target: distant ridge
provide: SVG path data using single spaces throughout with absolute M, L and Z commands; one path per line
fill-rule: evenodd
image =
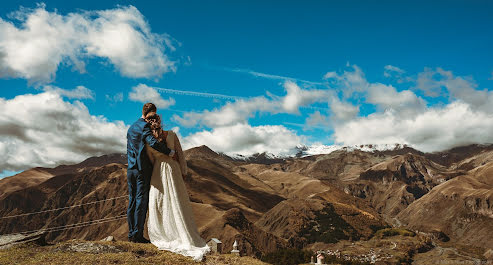
M 0 180 L 0 200 L 7 194 L 22 189 L 37 185 L 55 176 L 60 175 L 69 174 L 83 170 L 88 170 L 92 168 L 103 166 L 112 163 L 127 164 L 127 155 L 115 153 L 96 157 L 91 157 L 79 163 L 72 165 L 60 165 L 54 168 L 36 167 L 6 178 Z
M 347 151 L 345 152 L 359 151 L 375 153 L 392 154 L 404 154 L 409 152 L 423 154 L 423 153 L 406 145 L 400 144 L 381 144 L 377 145 L 373 144 L 366 144 L 364 145 L 343 146 L 337 145 L 314 145 L 310 146 L 302 145 L 297 146 L 292 153 L 279 155 L 274 154 L 267 152 L 253 154 L 249 156 L 239 155 L 240 154 L 230 156 L 236 161 L 242 161 L 251 163 L 268 164 L 280 163 L 286 159 L 297 158 L 301 158 L 320 155 L 325 155 L 337 151 Z

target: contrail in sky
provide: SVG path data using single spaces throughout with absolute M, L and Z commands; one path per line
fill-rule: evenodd
M 169 89 L 165 88 L 153 87 L 155 89 L 161 92 L 171 94 L 190 96 L 202 97 L 209 98 L 222 99 L 233 100 L 248 99 L 248 97 L 244 97 L 236 96 L 221 94 L 202 92 L 191 91 L 181 90 Z M 302 108 L 309 109 L 320 110 L 324 111 L 329 110 L 328 108 L 309 106 L 299 106 Z
M 245 97 L 233 96 L 229 95 L 210 93 L 203 92 L 189 91 L 181 90 L 169 89 L 165 88 L 153 87 L 157 90 L 165 93 L 181 95 L 193 96 L 210 98 L 223 99 L 237 100 L 240 99 L 248 99 Z
M 235 72 L 248 74 L 253 76 L 258 77 L 269 79 L 280 80 L 287 80 L 310 84 L 313 85 L 323 85 L 323 83 L 321 82 L 317 82 L 305 80 L 303 79 L 295 78 L 284 76 L 270 74 L 258 72 L 251 70 L 247 69 L 235 68 L 234 69 L 226 68 L 228 70 L 232 72 Z
M 320 82 L 311 81 L 293 77 L 278 75 L 259 72 L 253 70 L 242 68 L 238 68 L 224 67 L 208 65 L 201 65 L 201 67 L 208 69 L 238 73 L 248 74 L 248 75 L 256 77 L 274 80 L 282 80 L 286 81 L 286 80 L 298 82 L 313 85 L 326 85 L 326 83 Z

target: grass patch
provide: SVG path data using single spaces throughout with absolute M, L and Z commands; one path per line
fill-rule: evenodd
M 49 246 L 39 246 L 32 244 L 26 244 L 14 247 L 7 250 L 0 250 L 0 264 L 105 264 L 153 264 L 176 265 L 201 264 L 220 265 L 226 264 L 247 265 L 265 265 L 265 263 L 257 259 L 250 257 L 239 257 L 228 254 L 207 256 L 203 262 L 196 262 L 192 259 L 172 252 L 158 250 L 153 244 L 139 244 L 119 241 L 115 242 L 91 242 L 100 245 L 113 246 L 119 252 L 107 253 L 97 253 L 79 252 L 71 250 L 67 246 L 76 242 L 87 242 L 85 241 L 68 241 Z

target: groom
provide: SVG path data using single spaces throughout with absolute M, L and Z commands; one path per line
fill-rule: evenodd
M 157 111 L 156 106 L 152 103 L 147 103 L 143 106 L 142 117 L 130 126 L 127 133 L 127 150 L 128 162 L 127 177 L 129 196 L 129 203 L 127 211 L 127 219 L 129 227 L 129 232 L 128 237 L 130 242 L 145 243 L 149 243 L 149 240 L 145 239 L 143 235 L 144 225 L 146 217 L 148 206 L 150 182 L 153 167 L 145 150 L 145 143 L 153 148 L 169 156 L 174 156 L 175 151 L 168 148 L 165 142 L 159 142 L 153 135 L 150 129 L 150 125 L 144 119 L 148 113 Z

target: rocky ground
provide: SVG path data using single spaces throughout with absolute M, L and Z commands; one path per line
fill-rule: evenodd
M 257 265 L 268 264 L 251 257 L 240 257 L 229 254 L 213 255 L 209 255 L 201 262 L 196 262 L 189 258 L 167 251 L 159 250 L 151 244 L 140 244 L 121 241 L 90 241 L 70 240 L 52 245 L 40 245 L 35 242 L 31 242 L 23 244 L 18 244 L 9 248 L 0 250 L 0 264 L 108 264 L 153 264 L 176 265 L 201 264 L 214 265 Z
M 326 263 L 331 264 L 411 264 L 416 265 L 439 264 L 493 264 L 493 251 L 486 248 L 462 245 L 458 245 L 448 242 L 443 242 L 444 238 L 438 238 L 432 234 L 417 233 L 404 229 L 389 228 L 378 231 L 372 239 L 368 240 L 362 240 L 354 242 L 345 240 L 332 244 L 314 243 L 308 248 L 316 253 L 323 253 L 326 258 Z

